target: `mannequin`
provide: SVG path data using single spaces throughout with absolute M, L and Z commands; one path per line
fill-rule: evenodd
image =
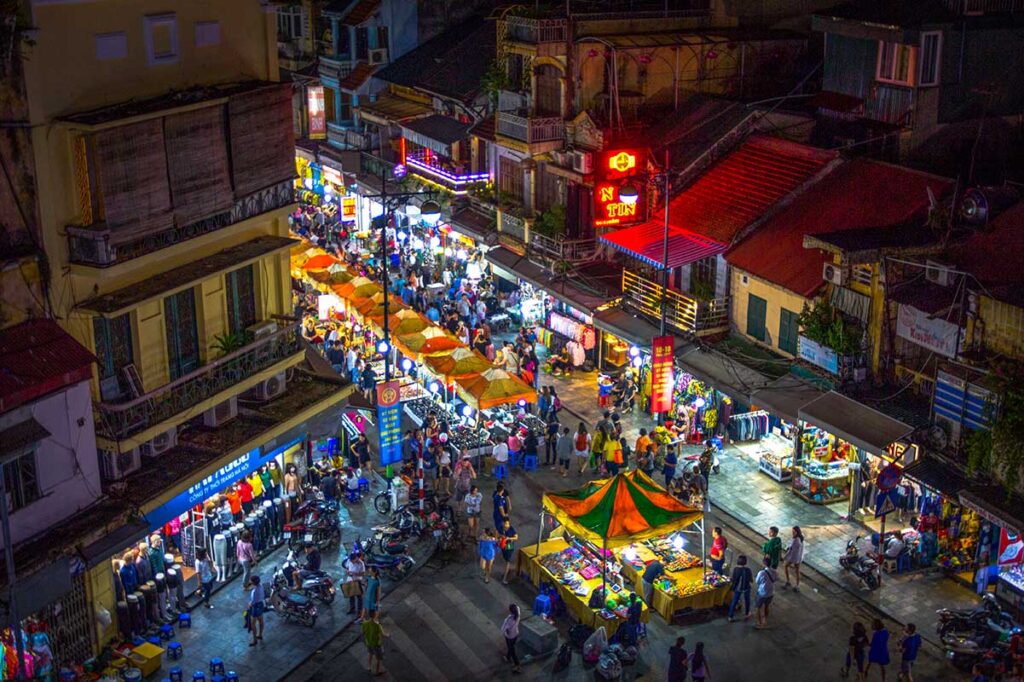
M 265 500 L 262 505 L 261 509 L 267 524 L 268 546 L 272 546 L 278 543 L 278 537 L 276 521 L 276 508 L 272 500 Z
M 275 516 L 274 514 L 275 530 L 278 541 L 282 541 L 283 528 L 285 521 L 285 501 L 280 497 L 274 499 Z
M 187 605 L 185 601 L 184 588 L 184 579 L 180 564 L 175 563 L 172 568 L 176 572 L 177 576 L 174 592 L 175 595 L 173 599 L 176 607 L 179 612 L 187 611 Z
M 125 598 L 117 601 L 116 606 L 117 621 L 118 625 L 118 630 L 123 640 L 131 640 L 132 636 L 132 631 L 131 616 L 128 604 Z
M 148 557 L 153 575 L 164 572 L 165 568 L 163 557 L 164 555 L 163 540 L 159 533 L 153 533 L 149 539 L 149 544 Z
M 152 623 L 158 622 L 158 617 L 157 598 L 154 581 L 148 581 L 141 585 L 139 589 L 143 597 L 142 602 L 147 622 Z
M 169 606 L 169 612 L 172 617 L 177 615 L 180 611 L 177 607 L 176 594 L 181 582 L 179 572 L 173 567 L 166 571 L 167 589 L 167 594 Z
M 133 552 L 138 582 L 142 584 L 152 579 L 152 568 L 149 559 L 149 550 L 147 544 L 144 542 L 139 544 Z
M 157 610 L 160 621 L 165 622 L 169 619 L 167 605 L 167 588 L 166 575 L 162 572 L 157 572 L 154 577 L 155 589 L 157 601 Z
M 272 460 L 268 466 L 269 472 L 273 485 L 273 494 L 275 498 L 281 496 L 281 488 L 280 488 L 282 477 L 281 471 L 277 464 L 277 462 Z
M 126 596 L 131 594 L 136 590 L 138 583 L 138 578 L 133 558 L 131 553 L 128 552 L 123 555 L 119 570 L 120 581 Z
M 218 510 L 218 515 L 221 530 L 227 530 L 232 525 L 234 521 L 230 503 L 226 496 L 221 496 L 220 506 Z
M 227 540 L 223 532 L 218 532 L 213 539 L 213 558 L 216 570 L 215 581 L 222 582 L 227 579 L 227 566 L 226 562 Z
M 146 628 L 145 618 L 142 607 L 143 599 L 141 593 L 136 591 L 128 595 L 127 599 L 131 625 L 132 633 L 138 635 L 142 635 Z

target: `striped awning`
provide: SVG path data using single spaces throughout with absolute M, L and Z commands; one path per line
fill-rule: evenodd
M 599 237 L 600 241 L 628 255 L 660 269 L 670 269 L 689 264 L 708 257 L 717 255 L 725 252 L 727 245 L 692 232 L 669 225 L 668 256 L 666 263 L 664 248 L 665 225 L 657 221 L 649 222 L 612 232 Z

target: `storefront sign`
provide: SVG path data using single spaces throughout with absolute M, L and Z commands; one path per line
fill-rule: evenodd
M 804 360 L 834 374 L 839 374 L 838 355 L 831 349 L 807 338 L 802 335 L 798 337 L 798 352 L 800 359 Z
M 963 335 L 959 333 L 959 326 L 939 317 L 932 318 L 927 314 L 910 305 L 902 304 L 899 307 L 896 330 L 897 335 L 927 349 L 944 356 L 952 358 L 957 356 L 958 352 L 957 346 L 958 340 L 962 342 Z
M 671 411 L 673 403 L 673 336 L 661 336 L 653 338 L 652 345 L 651 387 L 652 392 L 651 401 L 651 412 L 655 414 Z
M 324 183 L 329 183 L 338 189 L 342 189 L 344 186 L 344 181 L 342 173 L 338 170 L 329 166 L 324 165 L 321 167 L 322 179 Z
M 251 450 L 145 515 L 151 527 L 157 529 L 194 506 L 203 502 L 254 471 L 268 462 L 277 455 L 302 442 L 303 438 L 297 438 L 289 443 L 262 454 L 260 447 Z
M 310 139 L 326 139 L 326 120 L 324 100 L 324 90 L 323 86 L 307 86 L 307 102 L 309 135 Z
M 356 196 L 344 196 L 341 200 L 341 219 L 344 221 L 354 221 L 357 217 L 357 201 Z
M 1024 561 L 1024 540 L 1020 535 L 1001 527 L 998 562 L 998 566 L 1016 565 Z
M 376 388 L 380 459 L 382 467 L 402 461 L 402 453 L 400 385 L 397 380 L 379 383 Z
M 875 484 L 879 491 L 889 491 L 895 489 L 899 484 L 902 479 L 903 470 L 899 465 L 893 464 L 889 464 L 880 470 L 876 478 Z
M 643 215 L 639 210 L 642 200 L 639 196 L 637 201 L 633 203 L 622 202 L 619 198 L 619 186 L 611 184 L 599 184 L 595 189 L 595 195 L 596 213 L 594 221 L 594 226 L 601 226 L 622 225 L 638 221 L 638 215 Z

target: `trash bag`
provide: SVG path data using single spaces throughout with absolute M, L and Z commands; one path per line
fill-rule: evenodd
M 567 668 L 571 664 L 572 658 L 572 649 L 568 643 L 563 643 L 556 656 L 556 661 L 552 672 L 558 672 Z
M 573 648 L 577 649 L 581 649 L 588 638 L 595 632 L 591 626 L 581 623 L 569 627 L 568 634 L 569 641 Z
M 584 642 L 583 649 L 584 663 L 593 663 L 597 662 L 601 654 L 607 646 L 608 642 L 605 627 L 601 626 Z

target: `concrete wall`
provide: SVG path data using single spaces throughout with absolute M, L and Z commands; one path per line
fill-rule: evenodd
M 774 351 L 789 357 L 794 356 L 778 348 L 780 317 L 783 308 L 799 314 L 808 300 L 790 291 L 732 267 L 730 270 L 731 288 L 730 323 L 734 330 L 745 338 L 753 342 L 770 348 Z M 750 293 L 767 301 L 765 323 L 766 328 L 765 343 L 747 335 L 747 308 Z

